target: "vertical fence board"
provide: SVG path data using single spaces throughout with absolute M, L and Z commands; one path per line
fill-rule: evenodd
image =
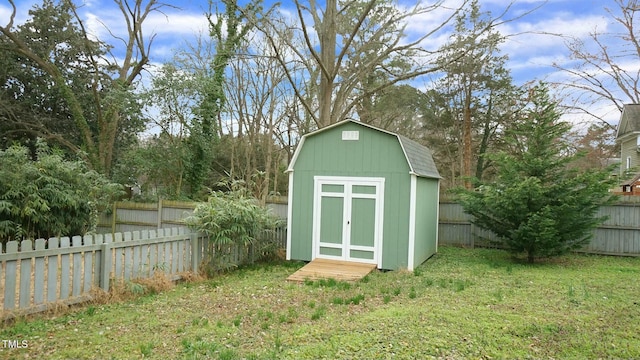
M 140 267 L 141 266 L 140 261 L 140 246 L 136 246 L 132 248 L 132 265 L 131 263 L 132 269 L 131 275 L 133 279 L 134 279 L 139 277 Z M 132 240 L 137 240 L 141 239 L 141 232 L 137 231 L 134 231 Z
M 47 302 L 55 302 L 58 298 L 58 287 L 59 281 L 58 277 L 59 261 L 59 255 L 47 256 L 47 263 L 48 267 L 47 274 Z M 49 249 L 51 250 L 59 248 L 59 238 L 50 238 L 47 243 Z
M 171 274 L 175 274 L 179 271 L 177 269 L 178 261 L 178 241 L 172 241 L 171 244 L 171 254 L 172 258 L 171 265 Z
M 32 258 L 20 260 L 20 279 L 19 308 L 26 308 L 30 306 L 31 300 L 31 280 Z M 23 240 L 21 243 L 21 252 L 28 252 L 33 250 L 33 244 L 31 240 Z
M 34 281 L 34 296 L 33 300 L 35 305 L 44 303 L 45 274 L 45 256 L 40 256 L 35 258 Z M 37 239 L 35 242 L 35 250 L 40 251 L 45 250 L 46 243 L 45 239 Z
M 124 263 L 123 265 L 124 275 L 123 277 L 125 281 L 127 281 L 131 279 L 131 271 L 133 259 L 132 248 L 130 247 L 125 247 L 124 250 Z M 128 232 L 123 234 L 124 236 L 124 241 L 125 243 L 131 240 L 132 236 L 132 233 Z
M 164 243 L 161 243 L 156 245 L 156 265 L 155 270 L 158 271 L 156 270 L 164 271 Z M 160 237 L 164 237 L 165 235 L 164 229 L 158 229 L 157 232 L 157 236 Z
M 165 242 L 162 247 L 163 247 L 163 262 L 162 267 L 163 265 L 163 271 L 167 273 L 170 273 L 170 269 L 171 265 L 170 260 L 171 262 L 171 245 L 169 242 Z
M 158 244 L 153 244 L 149 246 L 149 276 L 153 276 L 154 274 L 157 270 L 159 266 L 158 252 L 159 248 Z
M 148 246 L 148 257 L 149 271 L 148 276 L 153 276 L 157 265 L 157 260 L 158 248 L 157 244 L 152 244 Z M 153 229 L 150 233 L 150 238 L 154 239 L 158 237 L 157 232 Z
M 100 275 L 99 284 L 101 288 L 105 291 L 109 291 L 110 287 L 110 281 L 112 274 L 112 263 L 114 259 L 113 251 L 111 250 L 111 246 L 113 242 L 112 234 L 106 234 L 104 240 L 101 245 L 100 254 L 100 268 Z
M 190 262 L 190 266 L 189 270 L 193 271 L 193 273 L 197 275 L 198 273 L 198 265 L 199 261 L 197 249 L 198 249 L 198 236 L 195 232 L 190 235 L 189 247 L 191 264 Z
M 91 290 L 93 277 L 93 261 L 94 251 L 84 251 L 83 277 L 84 283 L 83 281 L 82 290 L 83 292 L 87 292 Z M 90 246 L 94 244 L 92 235 L 85 235 L 83 238 L 83 246 Z
M 70 255 L 68 253 L 60 255 L 60 292 L 59 299 L 63 300 L 68 298 L 69 296 L 70 269 L 71 265 L 70 260 Z M 70 237 L 62 237 L 60 240 L 60 248 L 64 248 L 68 249 L 70 245 Z
M 17 272 L 17 260 L 9 260 L 6 264 L 5 272 L 4 307 L 5 310 L 11 310 L 15 308 L 15 304 Z M 8 241 L 6 249 L 6 253 L 18 253 L 18 241 Z
M 151 265 L 150 265 L 148 260 L 149 252 L 149 245 L 144 244 L 140 246 L 140 268 L 139 277 L 145 278 L 150 276 L 150 269 Z M 150 231 L 141 232 L 141 239 L 151 239 Z
M 84 272 L 82 268 L 82 255 L 81 251 L 82 243 L 82 236 L 74 236 L 72 239 L 72 245 L 73 251 L 72 255 L 73 259 L 72 285 L 72 295 L 73 297 L 81 295 L 82 290 L 82 285 L 83 281 L 82 276 Z
M 113 278 L 118 279 L 123 278 L 123 268 L 124 250 L 121 248 L 115 248 L 114 253 L 115 264 Z M 115 243 L 119 243 L 123 241 L 123 233 L 116 233 L 113 239 Z
M 101 274 L 101 269 L 103 269 L 103 265 L 101 261 L 102 256 L 101 251 L 101 247 L 100 250 L 96 250 L 93 257 L 94 261 L 93 272 L 93 284 L 96 286 L 100 286 Z M 104 241 L 104 237 L 102 234 L 94 235 L 94 245 L 102 245 Z
M 181 272 L 185 271 L 184 268 L 184 261 L 185 249 L 187 242 L 187 240 L 180 240 L 177 244 L 178 248 L 177 261 L 178 261 L 177 268 L 177 272 Z

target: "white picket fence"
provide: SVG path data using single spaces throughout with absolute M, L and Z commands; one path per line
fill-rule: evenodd
M 170 276 L 176 276 L 180 273 L 190 271 L 197 272 L 199 262 L 202 257 L 203 239 L 186 229 L 175 228 L 108 234 L 104 234 L 31 240 L 8 242 L 4 248 L 0 245 L 0 311 L 6 315 L 16 310 L 24 311 L 30 313 L 42 311 L 57 304 L 67 305 L 89 300 L 92 289 L 99 287 L 107 291 L 116 279 L 125 281 L 153 276 L 156 271 L 161 271 Z

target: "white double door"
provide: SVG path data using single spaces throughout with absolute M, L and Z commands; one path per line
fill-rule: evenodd
M 339 177 L 315 176 L 314 182 L 313 233 L 313 258 L 322 258 L 369 263 L 381 265 L 382 232 L 384 201 L 384 178 L 358 177 Z

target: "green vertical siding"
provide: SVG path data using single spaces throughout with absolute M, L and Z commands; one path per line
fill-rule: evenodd
M 375 217 L 375 199 L 369 199 L 353 198 L 352 200 L 351 233 L 351 245 L 366 246 L 374 246 L 375 227 L 372 221 Z
M 637 142 L 636 137 L 633 137 L 621 143 L 621 154 L 620 175 L 623 180 L 626 174 L 624 173 L 627 171 L 626 166 L 627 157 L 631 157 L 631 168 L 632 172 L 636 172 L 640 167 L 640 156 L 637 150 Z
M 344 198 L 338 197 L 326 197 L 322 199 L 321 214 L 322 221 L 320 229 L 320 241 L 328 243 L 337 244 L 342 243 L 343 221 L 343 208 Z
M 408 248 L 410 179 L 408 164 L 397 138 L 388 134 L 353 123 L 345 124 L 306 138 L 294 163 L 291 230 L 291 258 L 309 261 L 312 256 L 313 197 L 314 176 L 385 177 L 383 227 L 382 268 L 387 269 L 407 268 L 408 264 L 407 254 Z M 359 141 L 342 141 L 342 131 L 359 131 Z
M 414 267 L 418 266 L 430 257 L 436 253 L 436 240 L 438 229 L 438 179 L 417 178 L 416 194 L 417 198 L 416 205 L 416 221 L 415 238 L 414 261 Z
M 389 174 L 385 191 L 384 229 L 382 268 L 386 269 L 408 268 L 408 260 L 407 256 L 409 235 L 409 213 L 410 183 L 410 176 L 407 169 L 405 173 Z
M 292 209 L 289 232 L 291 233 L 291 259 L 307 261 L 312 260 L 312 230 L 313 218 L 313 173 L 309 171 L 295 170 L 294 173 L 292 204 Z

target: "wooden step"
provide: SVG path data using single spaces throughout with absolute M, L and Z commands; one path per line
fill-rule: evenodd
M 323 259 L 314 259 L 287 278 L 288 281 L 301 282 L 308 280 L 328 279 L 331 278 L 337 281 L 355 282 L 361 279 L 371 272 L 376 269 L 376 265 L 364 263 Z

